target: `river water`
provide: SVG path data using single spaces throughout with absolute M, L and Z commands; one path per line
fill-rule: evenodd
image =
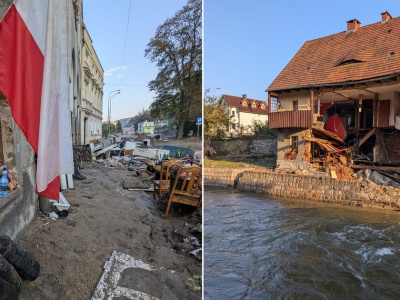
M 204 213 L 204 299 L 400 299 L 400 212 L 358 208 L 307 201 L 279 199 L 258 195 L 227 192 L 208 191 L 205 196 Z

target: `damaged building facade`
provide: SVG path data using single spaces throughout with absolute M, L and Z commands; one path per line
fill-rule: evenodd
M 16 238 L 29 224 L 36 215 L 38 204 L 38 196 L 35 191 L 36 187 L 36 157 L 35 152 L 12 116 L 9 101 L 0 90 L 0 165 L 5 165 L 9 172 L 13 176 L 17 183 L 17 188 L 10 192 L 4 197 L 0 197 L 0 223 L 1 231 L 12 238 Z M 78 138 L 78 133 L 75 129 L 77 107 L 79 107 L 79 98 L 80 90 L 79 86 L 80 70 L 80 60 L 82 15 L 82 0 L 66 0 L 68 19 L 68 53 L 69 60 L 68 63 L 69 87 L 70 91 L 69 98 L 69 105 L 71 117 L 72 133 L 71 139 Z M 2 20 L 14 1 L 10 0 L 5 0 L 0 2 L 0 21 Z M 23 108 L 26 114 L 30 113 L 27 108 Z M 9 57 L 8 53 L 4 54 Z
M 356 19 L 347 22 L 347 30 L 339 33 L 306 42 L 268 88 L 269 127 L 278 131 L 278 141 L 277 166 L 290 165 L 305 168 L 318 168 L 329 170 L 331 176 L 340 179 L 351 179 L 351 173 L 359 169 L 373 169 L 381 171 L 400 171 L 400 52 L 400 17 L 392 18 L 388 12 L 383 12 L 379 22 L 364 26 Z
M 84 23 L 82 31 L 83 35 L 81 72 L 82 76 L 82 97 L 81 110 L 78 110 L 79 114 L 78 118 L 79 122 L 81 135 L 79 141 L 75 145 L 85 145 L 89 143 L 93 143 L 95 144 L 101 141 L 102 135 L 102 115 L 103 99 L 104 71 L 99 59 L 93 46 L 93 42 Z

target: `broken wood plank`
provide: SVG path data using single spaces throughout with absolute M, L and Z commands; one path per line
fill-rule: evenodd
M 312 127 L 312 132 L 314 136 L 316 135 L 328 138 L 342 145 L 346 145 L 346 143 L 339 137 L 334 133 L 322 129 L 318 129 L 314 127 Z
M 354 148 L 359 147 L 369 139 L 375 132 L 377 128 L 374 128 L 371 130 L 361 139 L 353 146 Z

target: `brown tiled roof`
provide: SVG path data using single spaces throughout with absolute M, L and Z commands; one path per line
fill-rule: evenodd
M 389 20 L 384 23 L 379 22 L 360 27 L 354 31 L 344 32 L 305 42 L 303 46 L 270 85 L 267 90 L 272 91 L 282 90 L 302 87 L 319 86 L 327 84 L 352 82 L 384 77 L 400 73 L 400 17 Z M 391 58 L 390 53 L 395 53 Z
M 246 100 L 249 105 L 245 106 L 242 105 L 244 98 L 240 97 L 228 95 L 222 95 L 222 96 L 225 100 L 228 106 L 232 107 L 236 107 L 238 111 L 256 114 L 262 114 L 267 115 L 268 113 L 268 107 L 266 101 L 251 99 L 246 97 Z M 256 103 L 256 107 L 254 108 L 250 106 L 254 102 Z M 261 109 L 261 104 L 265 104 L 265 109 Z

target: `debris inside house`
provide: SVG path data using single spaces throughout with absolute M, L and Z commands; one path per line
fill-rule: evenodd
M 388 185 L 396 187 L 400 185 L 400 152 L 392 148 L 400 141 L 400 134 L 390 129 L 383 129 L 373 128 L 366 132 L 362 132 L 357 138 L 352 137 L 348 139 L 347 131 L 342 128 L 338 122 L 341 119 L 329 118 L 330 123 L 319 122 L 318 126 L 313 127 L 307 130 L 303 138 L 304 142 L 304 151 L 301 160 L 310 163 L 312 167 L 308 170 L 300 170 L 294 167 L 285 170 L 286 172 L 306 175 L 319 174 L 323 173 L 332 178 L 340 180 L 366 180 L 381 185 Z M 295 161 L 299 160 L 298 155 L 302 155 L 290 147 L 284 152 L 284 160 Z M 278 168 L 277 171 L 281 172 L 283 168 Z

